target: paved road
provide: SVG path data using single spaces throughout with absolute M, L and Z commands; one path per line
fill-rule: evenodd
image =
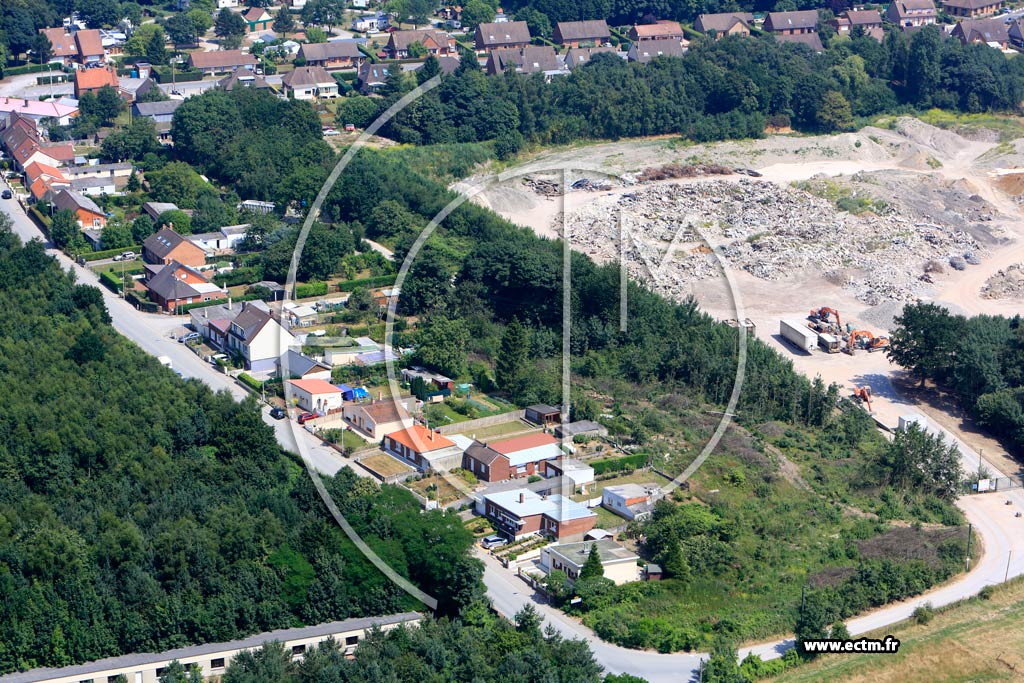
M 96 286 L 102 293 L 115 329 L 152 356 L 169 356 L 173 368 L 187 378 L 199 379 L 216 391 L 227 391 L 239 401 L 249 394 L 231 378 L 219 372 L 175 339 L 185 332 L 186 317 L 142 313 L 100 284 L 97 276 L 91 271 L 76 264 L 58 250 L 47 249 L 65 268 L 73 270 L 79 282 Z M 278 441 L 282 447 L 307 459 L 318 471 L 332 475 L 343 467 L 350 467 L 358 476 L 370 476 L 367 471 L 345 459 L 334 449 L 326 446 L 316 437 L 289 420 L 275 420 L 269 416 L 269 408 L 263 408 L 264 421 L 273 427 Z M 14 231 L 22 240 L 43 239 L 43 235 L 15 200 L 0 200 L 0 209 L 12 218 Z

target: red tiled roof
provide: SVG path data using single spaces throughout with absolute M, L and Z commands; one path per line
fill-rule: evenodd
M 52 166 L 37 161 L 30 164 L 25 168 L 25 173 L 28 179 L 33 183 L 41 177 L 46 176 L 53 178 L 64 179 L 64 177 L 60 170 Z
M 218 68 L 250 65 L 254 65 L 258 62 L 251 54 L 244 54 L 239 50 L 218 50 L 220 51 L 198 52 L 194 52 L 190 54 L 189 59 L 192 65 L 198 68 Z
M 416 423 L 412 427 L 388 434 L 386 436 L 418 453 L 423 453 L 456 445 L 450 439 Z
M 79 56 L 81 57 L 101 55 L 105 54 L 99 30 L 97 29 L 90 29 L 88 30 L 77 30 L 74 36 Z
M 44 34 L 50 42 L 53 55 L 59 57 L 72 57 L 78 55 L 78 48 L 76 44 L 74 36 L 68 33 L 61 27 L 40 29 L 40 33 Z
M 267 15 L 267 20 L 269 20 L 269 15 L 264 8 L 254 8 L 249 9 L 244 15 L 244 18 L 249 22 L 257 22 L 263 20 L 264 15 Z
M 98 89 L 106 85 L 109 85 L 115 88 L 119 88 L 119 80 L 114 72 L 105 68 L 93 68 L 89 69 L 80 69 L 75 72 L 74 84 L 76 91 L 80 91 Z
M 683 35 L 682 27 L 678 22 L 663 20 L 659 20 L 656 24 L 636 25 L 633 30 L 639 38 L 651 37 Z
M 541 446 L 558 443 L 558 440 L 549 434 L 541 433 L 535 433 L 512 438 L 500 441 L 489 443 L 488 446 L 493 450 L 504 455 Z

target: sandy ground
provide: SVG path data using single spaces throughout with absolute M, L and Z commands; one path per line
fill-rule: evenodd
M 554 168 L 588 169 L 565 172 L 568 182 L 581 177 L 619 176 L 666 163 L 719 163 L 733 167 L 757 169 L 764 181 L 783 185 L 821 175 L 837 177 L 899 171 L 912 177 L 953 182 L 989 205 L 994 217 L 986 226 L 993 236 L 981 263 L 958 272 L 950 268 L 936 276 L 930 299 L 962 314 L 1024 314 L 1024 301 L 983 299 L 979 294 L 984 283 L 1001 269 L 1023 261 L 1021 211 L 1015 197 L 999 188 L 1008 186 L 1002 176 L 1024 166 L 1024 144 L 1017 142 L 1007 147 L 984 139 L 971 139 L 907 119 L 896 130 L 866 129 L 854 133 L 823 137 L 776 136 L 761 140 L 680 147 L 665 139 L 627 141 L 550 151 L 502 175 L 507 179 L 475 194 L 473 200 L 546 237 L 560 236 L 564 216 L 596 202 L 614 202 L 620 194 L 642 191 L 647 186 L 618 182 L 607 192 L 572 191 L 563 197 L 542 197 L 523 185 L 518 176 Z M 869 308 L 848 290 L 816 272 L 805 272 L 780 280 L 764 280 L 742 271 L 732 272 L 740 297 L 738 310 L 723 280 L 707 280 L 691 285 L 686 293 L 694 294 L 704 309 L 719 319 L 750 318 L 756 325 L 756 334 L 792 360 L 798 371 L 837 383 L 850 392 L 857 386 L 870 386 L 876 398 L 873 407 L 878 420 L 894 426 L 902 414 L 921 411 L 983 453 L 1002 472 L 1019 473 L 1020 466 L 1008 458 L 998 444 L 982 434 L 950 405 L 898 389 L 893 382 L 903 375 L 882 353 L 828 354 L 818 351 L 805 355 L 783 341 L 778 335 L 780 318 L 804 318 L 812 307 L 828 306 L 840 310 L 845 321 L 857 321 Z M 661 181 L 665 183 L 695 183 L 745 178 L 740 175 Z M 464 192 L 483 183 L 483 176 L 461 182 L 456 188 Z M 857 327 L 884 334 L 885 328 L 858 322 Z

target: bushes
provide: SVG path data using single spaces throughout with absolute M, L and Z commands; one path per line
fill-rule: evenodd
M 339 282 L 337 286 L 339 292 L 350 292 L 357 288 L 373 288 L 393 285 L 397 278 L 397 275 L 385 275 L 375 277 Z
M 89 262 L 111 258 L 120 254 L 126 251 L 134 251 L 137 255 L 142 251 L 142 245 L 133 245 L 127 247 L 104 250 L 81 254 L 81 257 L 84 261 Z
M 224 304 L 228 304 L 229 298 L 223 298 L 207 301 L 197 302 L 190 304 L 179 305 L 176 310 L 180 313 L 186 313 L 192 309 Z M 232 298 L 233 302 L 238 303 L 258 299 L 258 295 L 244 295 L 244 296 Z
M 591 463 L 596 475 L 627 470 L 633 470 L 646 464 L 647 460 L 647 456 L 644 452 L 631 455 L 595 461 Z
M 139 310 L 148 313 L 159 313 L 159 305 L 154 302 L 143 299 L 135 291 L 128 291 L 126 294 L 126 299 Z
M 114 292 L 120 292 L 123 286 L 123 284 L 120 277 L 108 271 L 102 271 L 99 276 L 102 283 Z
M 230 272 L 214 275 L 213 282 L 219 286 L 224 287 L 231 287 L 241 285 L 249 285 L 261 281 L 263 278 L 262 268 L 256 266 L 250 267 L 236 268 Z
M 303 284 L 297 284 L 295 290 L 295 298 L 300 299 L 326 295 L 328 291 L 328 286 L 326 282 L 310 282 Z
M 264 384 L 245 372 L 238 374 L 237 379 L 243 383 L 243 384 L 257 392 L 261 392 Z

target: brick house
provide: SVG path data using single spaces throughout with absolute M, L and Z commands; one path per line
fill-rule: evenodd
M 60 189 L 53 198 L 53 206 L 58 210 L 65 209 L 73 212 L 81 228 L 103 228 L 106 223 L 106 216 L 101 208 L 91 199 L 75 191 L 67 189 Z
M 269 30 L 273 21 L 273 16 L 264 8 L 253 7 L 246 11 L 243 16 L 247 24 L 247 29 L 249 33 L 261 31 Z
M 1002 0 L 943 0 L 942 5 L 945 12 L 953 16 L 968 18 L 976 18 L 988 16 L 993 14 L 1001 8 L 1003 4 Z
M 666 20 L 659 20 L 652 24 L 644 24 L 634 25 L 630 30 L 628 36 L 631 41 L 637 42 L 655 40 L 675 40 L 681 43 L 684 39 L 684 34 L 681 26 L 678 22 Z
M 514 21 L 499 23 L 482 23 L 478 25 L 475 34 L 475 47 L 477 51 L 485 51 L 500 48 L 521 48 L 527 46 L 530 42 L 531 38 L 526 21 Z
M 901 29 L 912 28 L 935 24 L 937 20 L 937 11 L 933 0 L 893 0 L 887 8 L 885 16 L 886 20 L 901 27 Z
M 366 60 L 366 56 L 359 50 L 356 42 L 349 39 L 316 44 L 304 44 L 299 47 L 298 57 L 305 60 L 306 66 L 317 66 L 329 70 L 352 68 L 357 68 Z
M 1010 27 L 999 16 L 985 19 L 964 19 L 955 26 L 951 35 L 965 45 L 972 43 L 982 43 L 988 45 L 994 45 L 1005 49 L 1010 43 Z
M 880 13 L 876 10 L 847 10 L 830 22 L 838 35 L 849 35 L 858 27 L 862 29 L 864 33 L 880 41 L 884 39 L 883 21 Z
M 419 424 L 415 424 L 407 428 L 389 433 L 384 437 L 383 446 L 385 451 L 414 465 L 421 471 L 447 471 L 461 466 L 462 451 L 455 443 L 443 435 Z
M 752 13 L 737 12 L 735 13 L 715 13 L 699 15 L 694 24 L 694 29 L 706 35 L 713 31 L 716 39 L 729 35 L 750 36 L 753 17 Z
M 206 254 L 204 250 L 169 227 L 162 227 L 159 231 L 147 237 L 143 244 L 142 256 L 147 263 L 156 264 L 167 264 L 173 261 L 192 267 L 200 267 L 206 265 Z
M 105 86 L 110 86 L 119 92 L 120 83 L 115 70 L 112 68 L 92 68 L 90 69 L 80 69 L 75 71 L 74 78 L 74 95 L 76 99 L 80 99 L 85 92 L 96 92 Z
M 205 74 L 226 73 L 242 68 L 251 69 L 256 66 L 257 60 L 252 55 L 244 53 L 240 50 L 219 50 L 206 52 L 194 52 L 190 54 L 188 62 L 190 67 L 200 70 Z
M 170 312 L 176 310 L 181 305 L 222 298 L 225 294 L 224 290 L 209 281 L 203 274 L 191 267 L 174 261 L 166 264 L 147 264 L 144 283 L 149 293 L 150 299 L 159 305 L 164 310 Z
M 780 35 L 793 35 L 817 33 L 818 14 L 816 10 L 805 10 L 803 11 L 775 12 L 769 13 L 762 26 L 764 31 Z
M 409 47 L 414 43 L 418 43 L 426 49 L 426 55 L 432 55 L 436 56 L 457 54 L 456 40 L 451 36 L 443 31 L 424 29 L 422 30 L 406 30 L 396 31 L 390 34 L 389 40 L 384 50 L 391 59 L 403 59 L 411 57 L 409 53 Z
M 473 473 L 479 479 L 490 482 L 539 475 L 541 471 L 540 462 L 564 456 L 557 439 L 548 434 L 535 433 L 487 443 L 475 441 L 468 447 L 463 455 L 463 467 Z
M 528 489 L 514 489 L 507 491 L 484 494 L 482 501 L 484 513 L 504 535 L 516 539 L 535 534 L 543 534 L 556 540 L 569 542 L 580 539 L 595 526 L 597 515 L 584 506 L 558 494 L 544 497 Z
M 401 401 L 380 398 L 375 401 L 360 403 L 345 404 L 342 413 L 343 419 L 351 426 L 375 441 L 380 441 L 388 434 L 405 428 L 407 424 L 411 423 L 411 418 L 407 408 Z
M 591 20 L 567 22 L 558 22 L 555 27 L 553 35 L 553 42 L 572 48 L 601 46 L 610 42 L 611 38 L 610 32 L 606 20 Z

